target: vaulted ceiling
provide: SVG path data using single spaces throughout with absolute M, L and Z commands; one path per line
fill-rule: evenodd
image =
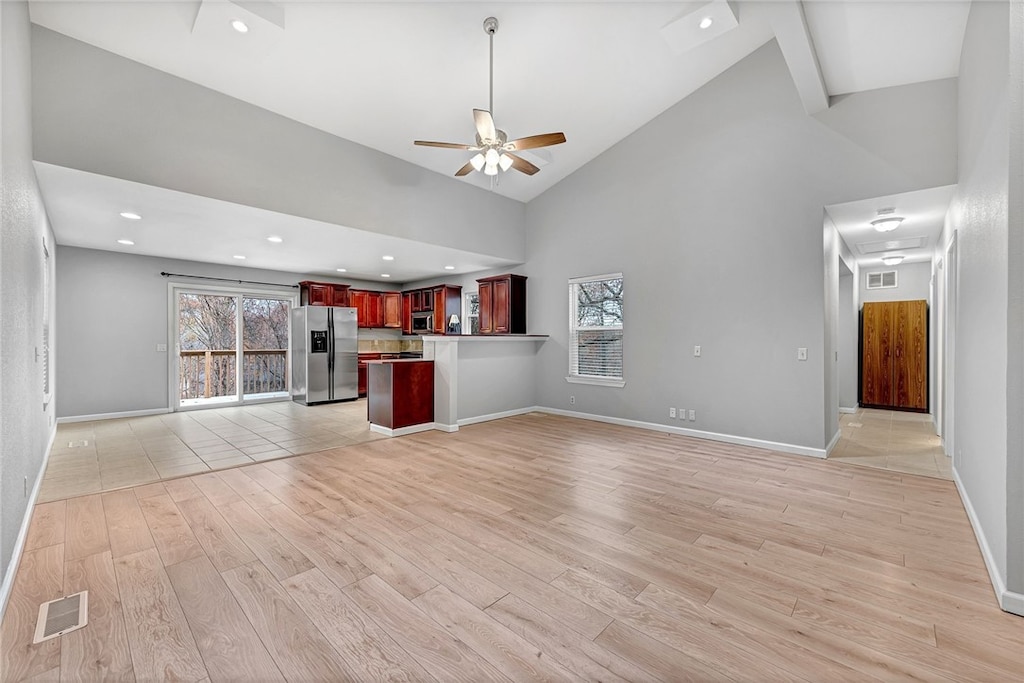
M 56 2 L 37 0 L 30 5 L 34 23 L 450 177 L 469 159 L 469 152 L 413 146 L 413 139 L 473 142 L 472 109 L 488 107 L 488 40 L 481 23 L 491 15 L 501 23 L 494 39 L 494 117 L 510 137 L 564 130 L 568 142 L 527 155 L 542 170 L 532 177 L 511 171 L 498 176 L 494 185 L 481 173 L 472 173 L 461 180 L 527 203 L 767 42 L 777 38 L 808 114 L 822 110 L 835 95 L 956 76 L 970 2 L 933 0 L 902 2 L 823 0 L 676 2 L 232 2 L 204 0 L 161 2 Z M 245 21 L 250 31 L 238 34 L 230 25 L 232 18 Z M 706 15 L 716 19 L 707 30 L 695 26 Z

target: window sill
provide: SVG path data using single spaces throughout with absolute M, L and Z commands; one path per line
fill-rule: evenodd
M 614 387 L 620 388 L 624 387 L 625 383 L 624 379 L 578 376 L 566 376 L 566 381 L 570 383 Z

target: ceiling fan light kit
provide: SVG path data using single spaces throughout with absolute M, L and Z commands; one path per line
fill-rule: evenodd
M 529 136 L 510 141 L 505 131 L 496 128 L 493 119 L 493 38 L 498 26 L 498 20 L 492 16 L 484 20 L 483 27 L 489 38 L 489 110 L 473 109 L 476 130 L 475 145 L 417 140 L 414 145 L 473 151 L 477 153 L 454 174 L 458 177 L 466 175 L 473 171 L 482 172 L 486 175 L 493 177 L 512 168 L 527 175 L 533 175 L 541 169 L 513 152 L 539 148 L 564 143 L 566 139 L 564 133 L 560 132 Z

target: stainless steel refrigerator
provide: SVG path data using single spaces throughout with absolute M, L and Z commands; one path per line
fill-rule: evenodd
M 301 306 L 292 309 L 292 383 L 291 394 L 292 400 L 306 405 L 356 399 L 358 395 L 357 312 L 355 308 L 316 306 Z

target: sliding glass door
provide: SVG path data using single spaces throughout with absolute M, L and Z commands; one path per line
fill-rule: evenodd
M 179 409 L 289 398 L 289 313 L 293 298 L 265 294 L 176 288 L 173 292 L 177 351 L 174 372 L 177 385 L 175 407 Z

